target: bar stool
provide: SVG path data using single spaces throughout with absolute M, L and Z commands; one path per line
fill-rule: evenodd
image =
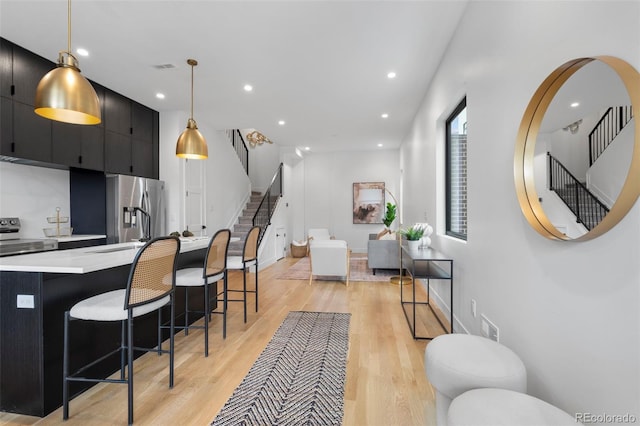
M 227 259 L 227 270 L 243 270 L 243 290 L 227 290 L 230 292 L 243 292 L 243 299 L 229 299 L 227 300 L 233 302 L 240 301 L 244 303 L 244 322 L 247 323 L 247 293 L 255 293 L 255 311 L 258 312 L 258 240 L 261 229 L 259 226 L 253 226 L 249 231 L 245 240 L 242 256 L 229 256 Z M 247 271 L 251 266 L 255 266 L 255 290 L 247 290 Z
M 148 242 L 137 253 L 132 264 L 126 288 L 112 291 L 93 296 L 76 303 L 70 310 L 65 312 L 64 325 L 63 394 L 63 420 L 69 419 L 69 382 L 91 382 L 128 383 L 128 423 L 133 424 L 133 350 L 146 351 L 156 351 L 156 348 L 141 348 L 133 346 L 133 319 L 155 311 L 168 304 L 171 308 L 170 346 L 168 351 L 161 351 L 169 354 L 169 387 L 173 388 L 174 376 L 174 299 L 176 262 L 180 247 L 180 239 L 173 237 L 159 237 Z M 71 320 L 98 321 L 110 322 L 121 321 L 121 343 L 119 348 L 69 374 L 69 324 Z M 81 373 L 119 351 L 121 356 L 120 379 L 80 377 Z M 128 372 L 125 379 L 125 352 L 127 357 Z
M 205 357 L 208 357 L 208 335 L 211 313 L 223 315 L 223 338 L 226 338 L 227 278 L 226 270 L 227 256 L 228 249 L 231 233 L 229 229 L 223 229 L 216 232 L 210 241 L 202 268 L 185 268 L 177 270 L 176 275 L 176 287 L 184 287 L 185 293 L 185 318 L 184 326 L 175 326 L 175 328 L 184 329 L 186 335 L 188 335 L 188 330 L 192 328 L 197 328 L 204 329 L 205 348 Z M 204 311 L 190 311 L 188 305 L 188 289 L 195 287 L 203 287 L 204 291 Z M 222 302 L 222 311 L 212 311 L 210 305 L 209 286 L 221 280 L 224 281 L 222 291 L 216 293 L 216 302 Z M 189 325 L 189 313 L 203 313 L 204 317 L 204 326 Z M 218 299 L 222 295 L 222 300 Z

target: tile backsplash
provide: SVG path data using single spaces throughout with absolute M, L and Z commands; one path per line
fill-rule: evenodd
M 61 170 L 0 161 L 0 217 L 19 217 L 22 225 L 20 233 L 21 238 L 45 238 L 43 228 L 55 226 L 47 223 L 46 217 L 56 215 L 56 207 L 60 207 L 62 216 L 70 216 L 69 171 Z

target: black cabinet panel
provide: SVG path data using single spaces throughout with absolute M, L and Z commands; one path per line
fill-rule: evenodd
M 131 149 L 131 138 L 127 135 L 122 135 L 114 132 L 106 131 L 105 134 L 105 171 L 107 172 L 119 174 L 132 174 Z
M 140 140 L 151 141 L 153 137 L 153 113 L 154 111 L 142 105 L 132 101 L 132 109 L 131 107 L 132 115 L 131 119 L 132 127 L 132 138 Z
M 159 113 L 155 110 L 153 113 L 153 171 L 150 177 L 154 179 L 159 179 Z
M 133 168 L 132 172 L 134 176 L 152 177 L 154 169 L 153 164 L 153 144 L 151 140 L 146 141 L 144 140 L 133 139 L 131 144 L 132 154 L 132 164 Z
M 14 154 L 12 151 L 13 143 L 13 110 L 12 101 L 9 99 L 4 97 L 0 97 L 0 154 L 10 156 Z
M 106 130 L 123 135 L 131 135 L 131 100 L 112 91 L 105 88 L 104 105 L 104 121 Z
M 54 69 L 56 65 L 52 62 L 30 52 L 14 44 L 13 49 L 13 82 L 15 89 L 13 100 L 30 105 L 34 105 L 37 86 L 40 81 L 50 70 Z
M 52 153 L 51 150 L 51 120 L 46 119 L 35 114 L 33 110 L 33 106 L 17 102 L 13 102 L 13 134 L 15 146 L 13 155 L 19 158 L 29 159 L 37 161 L 47 162 L 51 162 Z
M 99 126 L 89 126 L 70 124 L 58 122 L 52 122 L 52 163 L 95 170 L 104 170 L 104 128 Z
M 7 97 L 11 97 L 11 87 L 13 83 L 12 78 L 12 45 L 7 40 L 0 38 L 0 96 Z

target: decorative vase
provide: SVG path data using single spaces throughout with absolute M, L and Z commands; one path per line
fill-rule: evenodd
M 423 236 L 420 241 L 421 241 L 420 247 L 421 249 L 425 249 L 430 247 L 431 241 L 430 237 L 426 236 Z
M 407 245 L 410 250 L 415 250 L 419 249 L 421 242 L 420 240 L 407 240 Z

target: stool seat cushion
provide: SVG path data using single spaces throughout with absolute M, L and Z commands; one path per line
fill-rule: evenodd
M 176 271 L 176 286 L 204 286 L 203 272 L 203 268 L 185 268 Z M 213 276 L 212 276 L 207 279 L 207 283 L 210 284 L 214 283 L 218 281 L 224 277 L 224 273 L 222 272 Z
M 244 269 L 245 264 L 243 264 L 243 257 L 241 256 L 230 256 L 228 257 L 227 258 L 227 269 L 240 270 Z M 256 259 L 246 262 L 246 267 L 252 266 L 256 264 Z
M 77 319 L 99 321 L 119 321 L 128 319 L 128 311 L 124 309 L 125 303 L 126 289 L 121 289 L 100 294 L 83 300 L 75 304 L 70 311 L 70 316 Z M 170 302 L 170 296 L 168 295 L 159 300 L 134 308 L 132 314 L 134 318 L 156 310 Z
M 546 402 L 526 394 L 504 389 L 486 388 L 482 389 L 476 389 L 466 392 L 454 399 L 449 408 L 448 415 L 448 426 L 511 426 L 515 425 L 522 426 L 535 426 L 550 425 L 557 426 L 582 424 L 569 414 Z
M 440 392 L 453 399 L 462 393 L 472 389 L 490 387 L 510 389 L 521 392 L 526 392 L 526 370 L 524 364 L 514 352 L 505 346 L 487 338 L 479 336 L 463 334 L 449 334 L 439 336 L 427 345 L 425 352 L 425 370 L 431 384 Z

